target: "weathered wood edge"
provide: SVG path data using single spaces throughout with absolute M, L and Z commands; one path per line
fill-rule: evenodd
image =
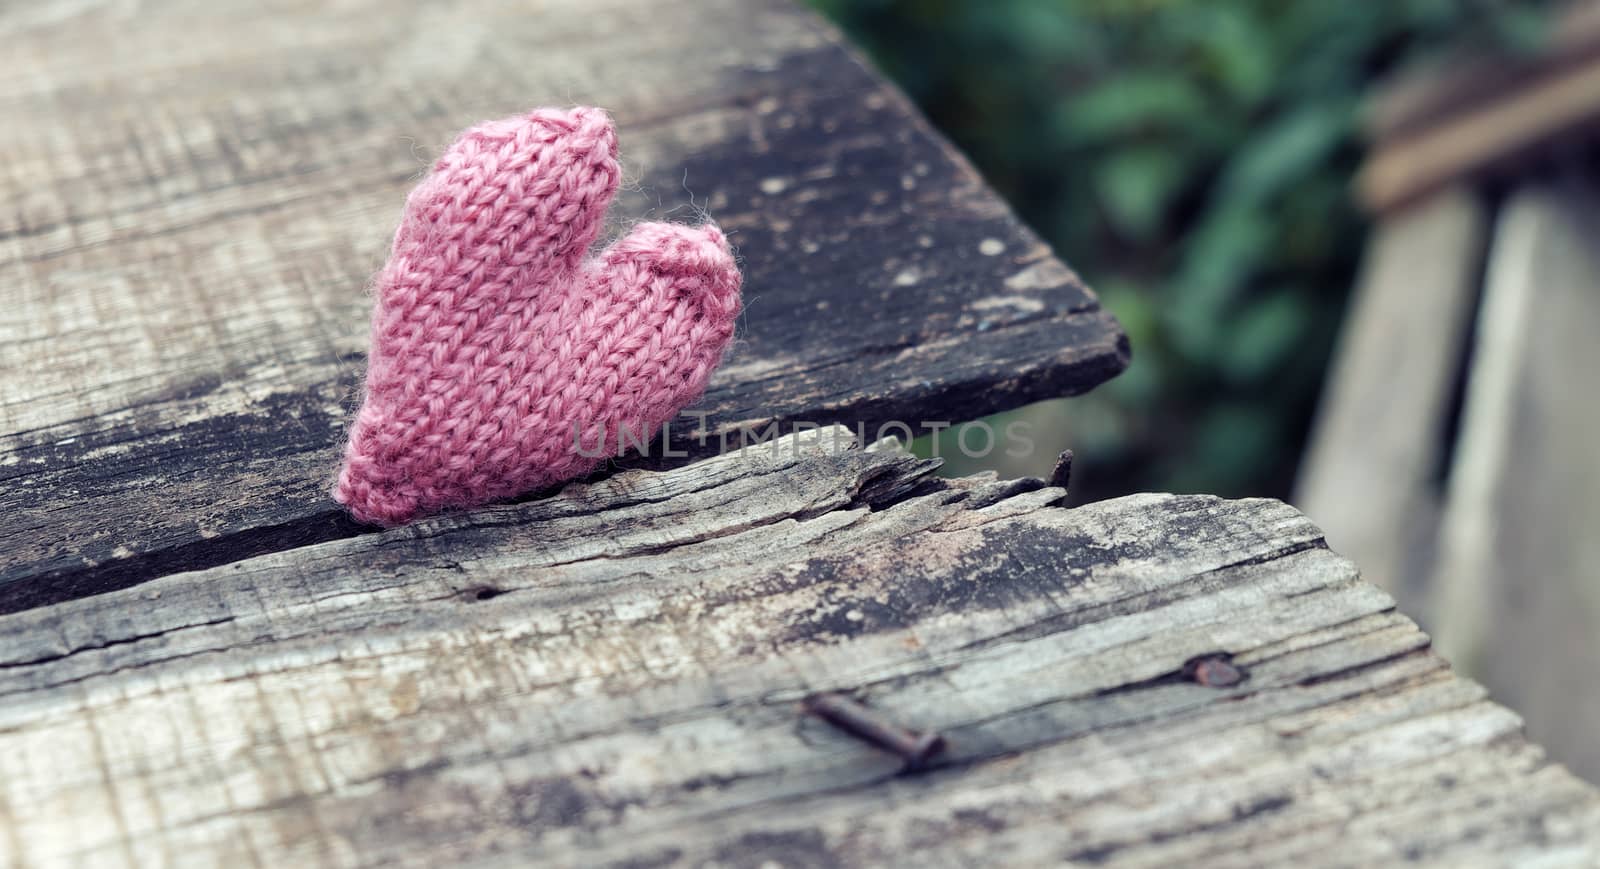
M 1600 795 L 1548 761 L 1521 736 L 1520 721 L 1428 651 L 1428 638 L 1324 545 L 1315 526 L 1281 503 L 1148 494 L 1068 510 L 1042 481 L 938 480 L 927 463 L 893 450 L 824 450 L 827 432 L 792 454 L 727 456 L 661 474 L 631 472 L 551 498 L 272 555 L 0 619 L 0 852 L 30 866 L 72 861 L 334 865 L 555 862 L 628 865 L 882 864 L 917 857 L 946 864 L 1208 865 L 1591 864 L 1600 854 Z M 901 721 L 947 734 L 950 752 L 926 774 L 897 777 L 895 760 L 798 714 L 797 701 L 816 690 L 848 690 Z M 1221 654 L 1245 674 L 1241 683 L 1206 687 L 1189 677 L 1195 659 Z
M 250 52 L 136 50 L 190 23 L 193 12 L 153 5 L 117 25 L 0 20 L 64 92 L 0 91 L 0 106 L 36 137 L 8 143 L 16 165 L 32 169 L 18 212 L 1 214 L 0 298 L 15 316 L 18 342 L 0 342 L 0 366 L 23 403 L 0 411 L 12 424 L 0 440 L 0 613 L 358 533 L 326 496 L 363 359 L 366 284 L 401 197 L 422 164 L 404 140 L 445 141 L 452 129 L 550 93 L 613 107 L 642 193 L 623 197 L 619 217 L 661 216 L 661 197 L 693 179 L 693 194 L 731 232 L 746 266 L 748 310 L 741 341 L 703 402 L 713 436 L 779 422 L 956 421 L 1090 388 L 1128 364 L 1127 338 L 1080 281 L 988 190 L 970 165 L 818 18 L 783 1 L 757 4 L 572 4 L 521 18 L 467 4 L 433 25 L 485 41 L 482 51 L 545 58 L 528 48 L 581 25 L 628 34 L 637 56 L 623 65 L 601 38 L 562 45 L 567 68 L 594 68 L 584 88 L 531 59 L 467 81 L 428 77 L 386 57 L 409 43 L 392 5 L 287 32 L 240 9 L 205 21 L 212 38 L 248 40 Z M 311 89 L 270 63 L 275 51 L 293 51 L 303 64 L 341 69 Z M 204 119 L 205 141 L 168 137 L 155 121 Z M 29 323 L 83 323 L 69 341 L 51 341 Z M 633 32 L 664 15 L 682 25 L 638 43 Z M 703 456 L 716 447 L 683 425 L 677 446 Z M 85 150 L 73 160 L 35 153 L 45 139 Z M 308 29 L 326 35 L 314 46 L 278 42 Z M 54 400 L 24 388 L 35 378 L 55 386 Z M 161 324 L 179 314 L 195 321 L 176 334 Z M 105 106 L 85 95 L 135 90 Z M 71 419 L 63 395 L 95 412 Z M 73 165 L 98 167 L 93 179 L 66 172 Z M 208 69 L 197 80 L 184 62 Z

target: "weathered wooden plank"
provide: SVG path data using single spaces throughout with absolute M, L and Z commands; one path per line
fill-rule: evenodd
M 1600 2 L 1575 0 L 1551 15 L 1552 38 L 1537 57 L 1482 52 L 1477 46 L 1400 81 L 1376 99 L 1367 124 L 1377 144 L 1357 177 L 1357 191 L 1370 210 L 1396 209 L 1453 184 L 1468 183 L 1508 164 L 1527 163 L 1555 149 L 1560 140 L 1591 139 L 1600 123 Z
M 892 449 L 831 451 L 827 432 L 785 451 L 724 456 L 665 473 L 629 472 L 555 497 L 282 552 L 0 619 L 0 854 L 23 865 L 136 863 L 298 865 L 614 864 L 829 865 L 838 863 L 1199 865 L 1590 864 L 1600 855 L 1600 797 L 1523 740 L 1519 721 L 1428 651 L 1428 640 L 1291 508 L 1273 501 L 1145 494 L 1068 510 L 1041 481 L 937 480 L 926 463 Z M 897 777 L 895 760 L 799 713 L 799 700 L 819 690 L 848 690 L 901 722 L 946 733 L 951 747 L 930 772 Z M 1247 678 L 1232 687 L 1205 687 L 1184 676 L 1191 660 L 1226 653 Z
M 1408 69 L 1377 91 L 1365 113 L 1364 124 L 1369 138 L 1380 143 L 1402 139 L 1432 128 L 1443 126 L 1489 101 L 1512 95 L 1556 71 L 1584 64 L 1600 49 L 1600 4 L 1591 0 L 1568 0 L 1555 9 L 1536 53 L 1510 56 L 1504 51 L 1485 51 L 1482 45 L 1458 45 L 1453 53 L 1435 57 L 1419 68 Z
M 364 357 L 368 278 L 380 265 L 406 190 L 456 129 L 538 104 L 581 102 L 609 107 L 618 122 L 633 190 L 622 195 L 617 220 L 707 211 L 731 233 L 748 276 L 741 342 L 704 401 L 713 434 L 777 420 L 868 422 L 960 419 L 1094 386 L 1127 364 L 1122 333 L 1078 279 L 988 191 L 973 170 L 817 19 L 781 0 L 563 0 L 530 9 L 489 2 L 257 4 L 162 0 L 132 8 L 100 3 L 0 8 L 0 118 L 0 397 L 0 612 L 137 582 L 154 576 L 355 532 L 325 496 Z
M 1448 461 L 1452 405 L 1477 303 L 1489 215 L 1486 204 L 1471 190 L 1457 188 L 1425 200 L 1380 222 L 1368 251 L 1296 487 L 1294 502 L 1325 530 L 1331 545 L 1361 566 L 1364 577 L 1395 595 L 1403 611 L 1425 616 L 1441 490 L 1439 474 Z
M 1439 536 L 1439 558 L 1432 580 L 1437 605 L 1433 620 L 1441 646 L 1483 680 L 1495 695 L 1526 715 L 1531 733 L 1550 748 L 1552 755 L 1593 781 L 1600 778 L 1600 674 L 1600 584 L 1595 579 L 1600 552 L 1600 465 L 1595 462 L 1595 445 L 1600 442 L 1600 408 L 1594 400 L 1593 374 L 1600 371 L 1600 348 L 1594 337 L 1600 322 L 1600 261 L 1595 248 L 1600 191 L 1571 185 L 1529 185 L 1511 197 L 1497 222 L 1457 450 Z

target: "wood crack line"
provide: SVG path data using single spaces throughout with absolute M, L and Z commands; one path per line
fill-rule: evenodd
M 1234 561 L 1196 573 L 1196 577 L 1205 576 L 1243 567 L 1262 564 L 1311 550 L 1328 548 L 1324 537 L 1320 535 L 1315 537 L 1299 541 L 1258 554 Z
M 172 634 L 182 631 L 219 625 L 234 621 L 236 617 L 231 615 L 216 619 L 188 624 L 153 632 L 113 639 L 109 639 L 99 643 L 77 647 L 61 653 L 51 654 L 23 661 L 0 662 L 0 669 L 15 669 L 46 664 L 69 658 L 84 652 L 100 650 L 122 645 L 131 644 Z

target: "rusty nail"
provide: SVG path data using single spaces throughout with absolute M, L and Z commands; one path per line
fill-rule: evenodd
M 1242 669 L 1232 663 L 1230 655 L 1222 654 L 1202 657 L 1193 660 L 1186 665 L 1185 670 L 1196 683 L 1207 687 L 1224 688 L 1236 685 L 1243 681 L 1247 675 Z
M 823 719 L 841 730 L 900 757 L 906 770 L 919 768 L 937 756 L 945 747 L 945 739 L 939 733 L 921 733 L 904 728 L 889 721 L 879 713 L 848 697 L 837 693 L 826 693 L 809 696 L 803 704 L 806 711 Z
M 1073 451 L 1069 449 L 1061 452 L 1047 481 L 1050 486 L 1065 489 L 1069 487 L 1070 478 L 1074 456 Z

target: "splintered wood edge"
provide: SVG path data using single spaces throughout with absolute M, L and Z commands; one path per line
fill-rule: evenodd
M 1520 721 L 1428 651 L 1428 639 L 1294 510 L 1276 501 L 1143 494 L 1068 510 L 1041 480 L 937 479 L 929 462 L 889 448 L 858 450 L 833 429 L 661 473 L 634 472 L 538 500 L 270 555 L 0 619 L 0 856 L 25 865 L 76 861 L 371 865 L 545 861 L 599 863 L 884 863 L 935 850 L 950 862 L 1177 864 L 1547 861 L 1579 864 L 1600 854 L 1600 798 L 1521 737 Z M 904 777 L 900 760 L 804 714 L 800 702 L 817 691 L 843 691 L 892 720 L 947 739 L 931 770 Z M 1196 662 L 1223 661 L 1242 678 L 1198 685 Z

